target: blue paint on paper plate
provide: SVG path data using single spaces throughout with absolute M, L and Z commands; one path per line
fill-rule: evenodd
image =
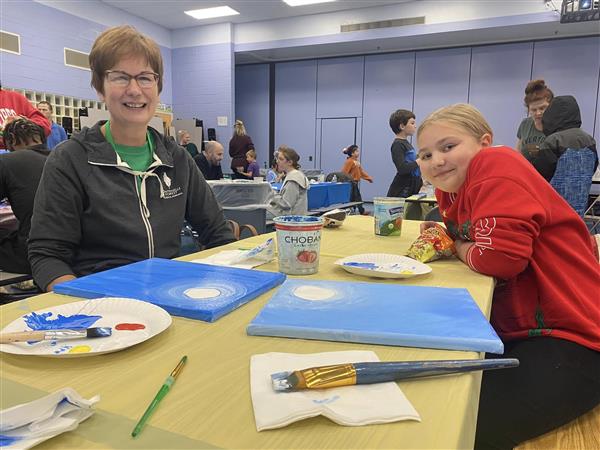
M 64 316 L 60 314 L 55 318 L 50 317 L 54 314 L 51 312 L 46 312 L 39 314 L 33 312 L 23 317 L 26 324 L 30 329 L 35 331 L 42 330 L 70 329 L 83 328 L 88 328 L 103 317 L 97 315 L 93 316 L 82 314 L 77 314 L 70 316 Z

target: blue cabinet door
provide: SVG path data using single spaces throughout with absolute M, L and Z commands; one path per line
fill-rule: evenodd
M 598 93 L 598 79 L 600 71 L 600 36 L 536 42 L 534 46 L 533 71 L 533 79 L 542 78 L 555 95 L 573 95 L 577 100 L 580 106 L 582 122 L 582 129 L 591 134 L 593 133 L 595 116 L 596 101 Z
M 389 124 L 390 113 L 398 109 L 413 110 L 413 95 L 415 56 L 413 52 L 379 55 L 373 55 L 365 57 L 365 79 L 364 112 L 362 124 L 362 138 L 361 159 L 364 168 L 374 180 L 373 184 L 366 182 L 361 183 L 361 193 L 364 200 L 369 201 L 376 196 L 385 196 L 396 172 L 395 168 L 392 162 L 390 148 L 394 138 L 394 134 L 391 130 Z
M 521 120 L 527 116 L 527 112 L 523 102 L 525 87 L 529 81 L 532 67 L 533 43 L 508 44 L 474 47 L 472 51 L 469 102 L 480 110 L 489 123 L 494 133 L 493 143 L 497 145 L 506 145 L 514 148 L 517 140 L 516 134 Z
M 275 148 L 284 144 L 295 149 L 300 156 L 300 163 L 303 168 L 315 168 L 316 146 L 316 126 L 315 121 L 316 99 L 317 64 L 316 60 L 302 61 L 276 64 L 275 69 Z
M 414 109 L 417 125 L 422 121 L 432 112 L 441 107 L 460 102 L 464 103 L 468 102 L 469 76 L 469 71 L 471 55 L 471 48 L 458 48 L 417 52 L 416 59 L 414 94 Z M 413 145 L 417 148 L 416 143 L 413 139 Z
M 346 147 L 355 143 L 360 146 L 360 142 L 357 142 L 357 118 L 352 117 L 350 118 L 342 118 L 316 119 L 320 124 L 319 166 L 325 175 L 332 172 L 336 172 L 340 171 L 347 157 L 342 151 Z
M 357 57 L 324 59 L 318 60 L 317 77 L 317 118 L 344 117 L 361 117 L 363 104 L 363 88 L 364 56 Z
M 236 119 L 240 119 L 244 122 L 246 130 L 253 140 L 257 154 L 257 161 L 262 168 L 265 162 L 268 166 L 269 157 L 269 64 L 258 64 L 254 65 L 237 66 L 235 70 L 235 111 Z M 223 143 L 226 143 L 224 138 Z

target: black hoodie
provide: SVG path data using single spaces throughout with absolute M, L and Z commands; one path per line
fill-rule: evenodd
M 213 194 L 189 153 L 169 138 L 150 128 L 155 145 L 154 160 L 145 172 L 135 172 L 122 162 L 102 133 L 100 122 L 91 128 L 85 128 L 71 139 L 60 144 L 48 157 L 36 197 L 29 239 L 29 256 L 34 280 L 43 289 L 56 278 L 68 274 L 80 276 L 153 257 L 172 258 L 178 256 L 180 245 L 180 232 L 185 218 L 196 231 L 202 244 L 210 248 L 233 241 L 234 237 Z M 136 181 L 136 175 L 143 178 L 139 187 Z
M 538 157 L 532 160 L 532 164 L 545 179 L 550 181 L 554 174 L 558 159 L 568 149 L 577 150 L 587 148 L 596 152 L 596 143 L 594 138 L 580 128 L 581 120 L 580 110 L 576 100 L 573 96 L 558 96 L 554 98 L 542 116 L 543 132 L 547 137 L 541 145 Z

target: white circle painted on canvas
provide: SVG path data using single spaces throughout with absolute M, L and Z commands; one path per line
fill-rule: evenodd
M 202 300 L 211 299 L 217 297 L 221 295 L 221 291 L 217 289 L 213 288 L 191 288 L 184 291 L 184 294 L 188 297 L 195 300 Z
M 336 291 L 332 289 L 325 288 L 317 286 L 308 285 L 304 285 L 299 287 L 294 290 L 294 295 L 300 298 L 305 300 L 316 301 L 320 301 L 327 300 L 332 298 L 336 295 Z

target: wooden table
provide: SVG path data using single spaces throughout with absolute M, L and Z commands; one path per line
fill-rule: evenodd
M 400 387 L 421 415 L 422 423 L 410 421 L 358 427 L 343 427 L 321 417 L 300 421 L 281 429 L 256 432 L 249 388 L 249 362 L 251 355 L 269 352 L 311 353 L 316 352 L 365 349 L 375 351 L 382 360 L 452 359 L 479 357 L 475 352 L 449 351 L 265 337 L 246 336 L 245 327 L 271 297 L 271 291 L 212 324 L 175 317 L 171 327 L 155 338 L 120 352 L 89 357 L 65 359 L 1 355 L 1 408 L 28 401 L 69 385 L 86 398 L 101 394 L 97 413 L 72 432 L 65 433 L 36 448 L 84 449 L 101 448 L 169 448 L 297 449 L 302 448 L 360 449 L 385 448 L 427 449 L 472 448 L 474 438 L 481 374 L 476 372 L 454 376 L 399 382 Z M 389 282 L 420 285 L 467 288 L 485 314 L 489 316 L 493 286 L 491 278 L 474 273 L 456 259 L 432 262 L 433 272 L 425 276 L 402 280 L 381 281 L 350 275 L 332 264 L 337 258 L 353 254 L 377 252 L 404 253 L 418 232 L 418 222 L 405 221 L 402 237 L 374 236 L 372 216 L 350 216 L 340 229 L 323 229 L 320 271 L 309 278 L 355 281 Z M 165 398 L 150 420 L 147 427 L 135 441 L 130 436 L 131 430 L 166 377 L 184 354 L 188 355 L 188 364 L 171 393 Z M 46 294 L 0 307 L 2 327 L 28 311 L 78 300 L 74 298 L 53 294 Z M 265 241 L 263 235 L 243 241 L 245 246 Z M 278 265 L 274 262 L 262 267 L 275 272 Z M 218 252 L 221 248 L 205 251 L 204 255 Z M 197 253 L 182 259 L 198 258 Z

